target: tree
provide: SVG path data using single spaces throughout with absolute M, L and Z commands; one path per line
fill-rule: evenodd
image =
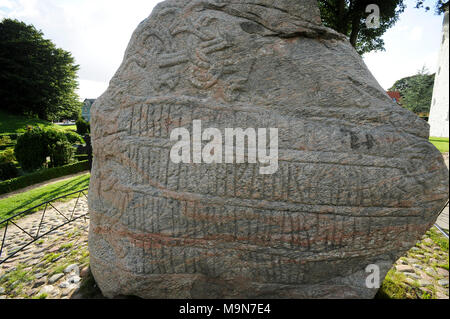
M 403 0 L 319 0 L 319 6 L 324 25 L 348 36 L 351 43 L 360 54 L 367 53 L 371 51 L 375 51 L 384 50 L 384 42 L 381 36 L 398 21 L 400 15 L 405 9 L 405 5 Z M 366 24 L 366 20 L 369 14 L 366 11 L 367 5 L 374 4 L 378 6 L 380 10 L 380 26 L 377 28 L 368 28 Z
M 429 74 L 424 66 L 422 69 L 418 71 L 416 75 L 404 78 L 396 82 L 392 88 L 388 91 L 399 91 L 402 97 L 402 106 L 417 114 L 424 113 L 429 113 L 431 105 L 435 76 L 435 74 Z
M 19 114 L 33 115 L 46 120 L 54 120 L 60 118 L 75 118 L 81 105 L 75 92 L 78 85 L 77 80 L 77 72 L 79 68 L 70 52 L 56 47 L 50 40 L 44 39 L 42 32 L 37 30 L 34 26 L 10 19 L 4 19 L 0 24 L 0 107 L 9 112 Z
M 394 26 L 406 7 L 404 0 L 318 0 L 321 13 L 323 24 L 349 37 L 350 42 L 361 55 L 373 51 L 384 51 L 384 42 L 382 37 L 387 30 Z M 380 25 L 376 28 L 367 28 L 366 21 L 369 15 L 365 9 L 372 4 L 379 6 L 380 20 Z M 442 0 L 433 0 L 437 1 L 436 6 L 438 14 L 442 12 L 446 2 Z M 424 7 L 424 0 L 416 0 L 416 8 Z
M 440 14 L 445 12 L 445 8 L 448 7 L 448 1 L 438 0 L 437 0 L 435 4 L 435 10 L 436 14 Z M 417 8 L 423 8 L 427 11 L 431 10 L 430 9 L 430 6 L 424 4 L 428 1 L 422 0 L 417 0 L 416 7 Z

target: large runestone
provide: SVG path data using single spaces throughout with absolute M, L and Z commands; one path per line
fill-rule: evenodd
M 141 23 L 133 35 L 123 62 L 107 90 L 92 108 L 92 134 L 94 157 L 89 200 L 91 218 L 89 243 L 92 272 L 105 296 L 132 295 L 147 298 L 372 298 L 378 290 L 366 287 L 367 265 L 377 265 L 381 281 L 394 262 L 411 247 L 433 224 L 448 195 L 448 173 L 441 155 L 428 141 L 429 125 L 415 115 L 392 102 L 344 36 L 322 26 L 316 1 L 220 0 L 166 1 L 157 5 L 150 17 Z M 176 128 L 192 129 L 193 120 L 201 120 L 204 128 L 279 128 L 279 170 L 273 175 L 259 175 L 260 164 L 175 164 L 169 156 L 173 143 L 169 135 Z

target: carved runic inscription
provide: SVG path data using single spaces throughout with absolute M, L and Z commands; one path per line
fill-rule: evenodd
M 221 34 L 217 25 L 219 19 L 206 16 L 191 18 L 179 18 L 173 8 L 170 13 L 175 15 L 173 21 L 166 29 L 148 30 L 143 34 L 144 42 L 152 38 L 150 53 L 137 62 L 139 67 L 143 68 L 147 66 L 147 61 L 150 57 L 155 63 L 154 67 L 157 74 L 156 80 L 153 85 L 154 89 L 159 92 L 165 89 L 170 91 L 177 88 L 182 78 L 186 78 L 193 87 L 200 90 L 207 90 L 215 86 L 224 74 L 229 75 L 224 82 L 224 100 L 233 101 L 239 96 L 242 86 L 248 79 L 248 73 L 242 75 L 242 68 L 237 67 L 231 58 L 231 53 L 226 51 L 234 46 L 228 36 Z M 185 45 L 181 47 L 174 45 L 181 37 Z

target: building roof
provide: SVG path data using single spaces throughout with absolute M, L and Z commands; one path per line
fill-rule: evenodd
M 401 95 L 400 92 L 396 91 L 388 91 L 387 94 L 392 98 L 390 99 L 395 99 L 398 103 L 401 99 Z

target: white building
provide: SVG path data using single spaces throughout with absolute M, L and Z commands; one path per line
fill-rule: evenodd
M 449 11 L 447 6 L 444 17 L 443 30 L 443 34 L 439 59 L 438 70 L 436 74 L 431 108 L 429 120 L 430 128 L 430 137 L 449 137 Z

